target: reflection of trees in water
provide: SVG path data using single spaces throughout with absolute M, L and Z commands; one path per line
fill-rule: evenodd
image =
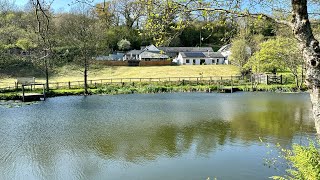
M 237 135 L 244 141 L 256 141 L 257 137 L 268 138 L 275 138 L 274 144 L 275 143 L 280 140 L 284 140 L 287 142 L 281 142 L 291 144 L 291 141 L 297 133 L 307 132 L 312 133 L 314 132 L 314 125 L 310 116 L 309 110 L 305 107 L 305 103 L 297 102 L 293 101 L 289 102 L 283 101 L 271 101 L 264 101 L 265 104 L 263 109 L 259 111 L 241 113 L 238 115 L 233 117 L 232 121 L 231 128 L 240 132 L 242 132 Z M 248 109 L 256 107 L 259 102 L 252 100 L 248 105 Z
M 129 133 L 125 133 L 117 134 L 117 136 L 104 136 L 100 134 L 100 136 L 95 136 L 96 138 L 91 141 L 86 141 L 91 144 L 85 146 L 95 147 L 96 152 L 106 158 L 124 159 L 127 161 L 134 162 L 142 160 L 153 160 L 160 156 L 176 157 L 188 152 L 194 145 L 196 148 L 196 153 L 200 155 L 206 155 L 214 150 L 216 147 L 225 143 L 227 138 L 231 138 L 230 131 L 230 124 L 220 120 L 213 120 L 211 121 L 197 121 L 197 123 L 183 127 L 173 124 L 160 126 L 153 129 L 138 129 Z
M 232 121 L 228 122 L 221 120 L 195 120 L 194 123 L 189 123 L 183 126 L 173 124 L 156 126 L 156 127 L 144 129 L 131 129 L 131 132 L 117 134 L 117 136 L 107 135 L 105 136 L 97 135 L 95 140 L 91 142 L 99 154 L 102 154 L 107 157 L 118 158 L 123 158 L 131 162 L 138 161 L 142 159 L 147 160 L 151 160 L 155 159 L 159 156 L 163 156 L 174 157 L 190 151 L 194 145 L 197 154 L 202 155 L 206 155 L 228 142 L 250 145 L 250 142 L 259 142 L 259 137 L 264 138 L 274 138 L 274 142 L 281 141 L 281 143 L 289 144 L 298 132 L 314 132 L 314 127 L 313 123 L 303 122 L 308 114 L 302 106 L 283 106 L 275 104 L 270 104 L 269 108 L 259 112 L 246 113 L 234 116 Z

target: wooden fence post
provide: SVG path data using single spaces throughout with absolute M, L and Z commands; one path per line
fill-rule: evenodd
M 25 99 L 25 91 L 24 93 L 25 89 L 24 91 L 24 85 L 22 85 L 22 100 L 24 103 Z
M 233 79 L 231 75 L 231 93 L 233 93 Z
M 44 102 L 46 99 L 45 88 L 45 84 L 43 84 L 43 92 Z
M 68 84 L 68 88 L 71 89 L 71 82 L 69 80 Z

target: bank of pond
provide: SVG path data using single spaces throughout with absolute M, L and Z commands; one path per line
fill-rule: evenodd
M 253 92 L 253 91 L 276 92 L 303 92 L 308 89 L 305 87 L 297 88 L 294 84 L 290 84 L 282 85 L 281 84 L 267 85 L 262 84 L 253 86 L 251 85 L 231 86 L 211 85 L 195 85 L 185 84 L 174 85 L 170 84 L 150 83 L 149 84 L 145 83 L 138 84 L 130 83 L 122 83 L 120 84 L 110 84 L 93 87 L 88 87 L 89 95 L 105 95 L 128 94 L 137 94 L 160 93 L 166 93 L 189 92 L 205 92 L 209 93 L 213 92 L 226 93 L 232 93 L 238 91 Z M 67 88 L 59 89 L 53 89 L 47 92 L 46 93 L 46 97 L 69 96 L 72 95 L 84 95 L 84 91 L 83 87 L 79 86 L 71 89 Z M 22 94 L 21 89 L 14 89 L 12 90 L 6 90 L 0 91 L 0 100 L 22 100 Z M 34 89 L 30 90 L 26 89 L 26 92 L 33 93 L 42 93 L 42 89 Z

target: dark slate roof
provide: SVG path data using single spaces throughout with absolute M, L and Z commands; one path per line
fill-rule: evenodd
M 180 52 L 182 56 L 182 57 L 187 58 L 206 58 L 207 56 L 202 52 Z
M 167 59 L 170 57 L 164 54 L 156 53 L 157 52 L 143 51 L 145 52 L 141 53 L 141 55 L 140 55 L 142 59 L 148 59 L 146 58 L 155 59 Z
M 224 58 L 224 56 L 220 53 L 222 52 L 209 52 L 208 56 L 211 58 Z
M 167 53 L 172 52 L 206 52 L 210 51 L 208 52 L 213 52 L 213 51 L 212 47 L 158 47 L 158 49 L 163 51 Z
M 132 50 L 127 52 L 126 51 L 126 55 L 138 55 L 142 53 L 144 51 L 142 50 Z

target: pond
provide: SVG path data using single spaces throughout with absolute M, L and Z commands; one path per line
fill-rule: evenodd
M 83 97 L 79 96 L 51 98 L 44 102 L 17 108 L 0 108 L 0 165 L 1 179 L 22 179 L 26 180 L 55 179 L 117 179 L 168 179 L 181 180 L 192 179 L 205 180 L 209 177 L 213 179 L 266 179 L 273 175 L 281 175 L 285 174 L 283 166 L 269 167 L 264 158 L 271 158 L 276 155 L 273 144 L 279 143 L 285 147 L 289 147 L 293 142 L 300 143 L 306 143 L 308 137 L 314 137 L 315 130 L 310 110 L 311 106 L 308 94 L 245 93 L 224 94 L 210 93 L 174 93 L 172 94 L 142 94 L 107 96 L 93 96 Z

